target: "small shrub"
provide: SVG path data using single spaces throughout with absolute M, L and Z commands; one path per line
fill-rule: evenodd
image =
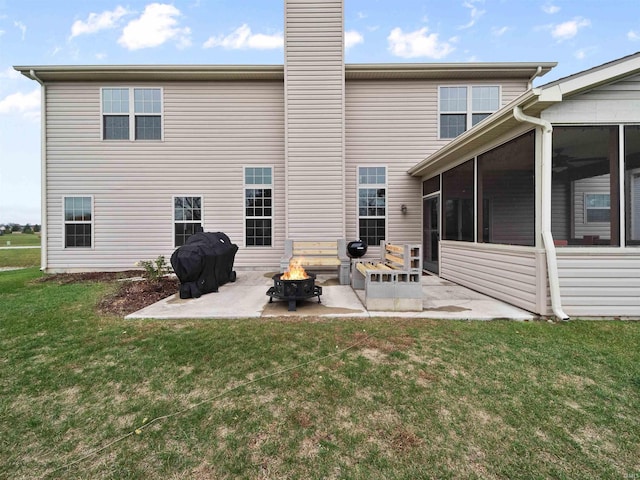
M 170 266 L 167 262 L 164 256 L 159 256 L 154 260 L 144 260 L 136 263 L 136 266 L 140 266 L 144 268 L 145 272 L 143 275 L 146 279 L 156 282 L 162 277 L 172 271 Z

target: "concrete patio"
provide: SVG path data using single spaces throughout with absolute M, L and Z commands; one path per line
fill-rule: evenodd
M 266 293 L 269 287 L 273 285 L 272 277 L 276 272 L 254 271 L 237 271 L 237 282 L 226 284 L 220 288 L 219 292 L 207 294 L 197 299 L 180 299 L 178 293 L 127 316 L 126 319 L 143 319 L 148 318 L 163 319 L 237 318 L 291 316 L 336 317 L 396 317 L 487 320 L 496 319 L 531 320 L 537 316 L 526 311 L 432 275 L 422 275 L 423 303 L 423 310 L 418 312 L 395 312 L 367 311 L 363 305 L 363 291 L 355 291 L 348 285 L 339 285 L 337 277 L 331 274 L 318 274 L 316 284 L 322 286 L 323 290 L 320 303 L 314 298 L 298 302 L 296 311 L 288 312 L 288 302 L 275 299 L 271 304 Z

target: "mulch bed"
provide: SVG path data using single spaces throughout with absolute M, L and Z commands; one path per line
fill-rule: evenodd
M 163 277 L 157 281 L 144 280 L 125 280 L 139 278 L 142 273 L 138 270 L 120 272 L 91 272 L 45 275 L 38 281 L 45 282 L 55 282 L 61 284 L 66 284 L 84 282 L 117 282 L 118 286 L 114 293 L 107 295 L 98 302 L 97 307 L 98 313 L 104 315 L 125 316 L 172 295 L 179 291 L 179 280 L 174 277 Z

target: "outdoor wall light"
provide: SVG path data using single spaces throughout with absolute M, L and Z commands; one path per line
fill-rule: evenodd
M 407 212 L 407 208 L 406 204 L 402 204 L 401 207 L 401 212 L 402 214 L 406 214 Z

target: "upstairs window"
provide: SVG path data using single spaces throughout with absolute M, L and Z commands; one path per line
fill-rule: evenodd
M 102 139 L 107 140 L 162 140 L 162 90 L 158 88 L 102 88 Z
M 439 88 L 439 125 L 440 131 L 439 138 L 444 139 L 454 138 L 478 123 L 500 108 L 500 86 L 474 86 L 470 87 L 464 86 L 448 86 Z

